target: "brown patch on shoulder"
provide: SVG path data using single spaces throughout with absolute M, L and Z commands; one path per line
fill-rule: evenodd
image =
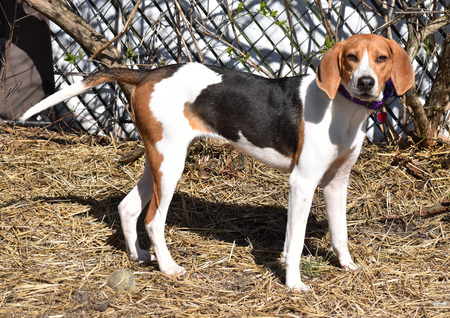
M 186 103 L 184 109 L 184 116 L 188 119 L 190 127 L 194 130 L 200 131 L 202 133 L 211 133 L 211 130 L 206 127 L 201 119 L 192 112 L 190 105 L 190 103 Z

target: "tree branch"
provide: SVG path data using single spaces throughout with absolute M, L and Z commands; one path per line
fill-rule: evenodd
M 112 39 L 110 40 L 106 43 L 90 57 L 90 61 L 95 60 L 96 57 L 104 50 L 110 45 L 116 41 L 124 35 L 126 31 L 130 28 L 134 18 L 139 6 L 142 1 L 143 0 L 138 0 L 135 5 L 126 23 L 123 28 L 119 33 L 119 34 Z
M 205 63 L 204 59 L 202 55 L 201 50 L 196 39 L 195 40 L 195 35 L 192 31 L 192 28 L 189 28 L 188 30 L 191 36 L 191 38 L 198 53 L 198 56 L 201 62 L 204 63 Z M 187 19 L 180 5 L 178 0 L 174 0 L 173 3 L 174 1 L 175 6 L 179 13 L 186 27 L 187 27 L 190 25 L 191 25 L 187 20 Z
M 433 138 L 437 138 L 439 131 L 439 125 L 443 123 L 448 110 L 448 106 L 450 102 L 450 34 L 447 35 L 443 45 L 442 54 L 439 59 L 439 67 L 436 74 L 435 80 L 433 83 L 430 94 L 425 104 L 425 108 L 428 113 L 428 117 L 430 121 L 431 129 L 434 134 Z
M 421 43 L 428 37 L 432 35 L 442 28 L 450 24 L 450 10 L 444 11 L 444 15 L 432 21 L 428 25 L 424 26 L 421 30 L 417 31 L 415 30 L 412 22 L 411 17 L 407 18 L 408 22 L 408 31 L 409 35 L 407 48 L 406 51 L 412 62 L 417 55 L 421 47 Z
M 322 19 L 323 25 L 325 27 L 328 37 L 329 35 L 330 40 L 332 40 L 334 39 L 337 43 L 339 40 L 336 35 L 336 34 L 331 25 L 329 18 L 327 18 L 325 14 L 320 0 L 314 0 L 315 3 L 318 9 Z
M 78 43 L 88 55 L 92 55 L 103 47 L 108 41 L 82 18 L 71 10 L 62 0 L 24 0 L 29 6 L 38 11 L 55 23 Z M 112 46 L 107 46 L 98 57 L 97 60 L 104 66 L 108 68 L 113 67 L 126 67 L 119 51 Z M 128 100 L 130 100 L 131 93 L 134 87 L 120 84 L 121 88 Z

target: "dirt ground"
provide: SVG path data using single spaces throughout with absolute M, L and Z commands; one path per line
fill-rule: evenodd
M 301 270 L 303 281 L 312 287 L 312 292 L 301 294 L 293 293 L 284 286 L 284 268 L 279 263 L 284 239 L 288 193 L 287 174 L 273 170 L 232 150 L 230 146 L 213 141 L 200 141 L 193 145 L 169 212 L 166 230 L 168 246 L 175 260 L 187 269 L 187 276 L 180 278 L 167 276 L 158 271 L 157 263 L 139 264 L 127 259 L 116 206 L 138 180 L 143 170 L 144 158 L 125 164 L 119 159 L 143 146 L 138 142 L 124 141 L 114 143 L 106 138 L 34 128 L 0 127 L 0 317 L 215 317 L 450 317 L 450 145 L 441 144 L 428 151 L 414 147 L 403 149 L 383 144 L 367 144 L 352 172 L 348 195 L 348 226 L 350 249 L 361 269 L 354 271 L 344 271 L 337 266 L 335 257 L 329 250 L 329 236 L 320 187 L 313 202 Z M 106 283 L 110 273 L 119 268 L 131 269 L 136 279 L 136 289 L 131 292 L 114 292 Z M 150 247 L 141 221 L 139 231 L 142 246 Z

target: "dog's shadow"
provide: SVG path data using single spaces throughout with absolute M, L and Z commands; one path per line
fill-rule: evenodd
M 284 270 L 279 261 L 283 250 L 287 218 L 287 210 L 281 206 L 257 206 L 246 204 L 236 204 L 206 201 L 186 194 L 175 193 L 167 217 L 167 227 L 182 228 L 205 238 L 234 244 L 238 246 L 250 247 L 252 255 L 256 264 L 264 266 L 276 276 L 284 281 Z M 123 251 L 126 250 L 117 207 L 123 197 L 111 196 L 93 205 L 89 213 L 100 221 L 104 222 L 115 231 L 109 238 L 107 243 L 116 249 Z M 327 234 L 327 222 L 317 221 L 311 214 L 308 222 L 304 253 L 308 254 L 311 250 L 316 256 L 329 257 L 329 252 L 314 245 L 312 238 L 321 238 Z M 150 249 L 150 242 L 144 226 L 144 219 L 146 211 L 145 208 L 138 221 L 137 231 L 141 247 L 145 249 Z M 186 262 L 195 255 L 186 253 Z M 202 255 L 202 251 L 198 251 L 198 255 Z

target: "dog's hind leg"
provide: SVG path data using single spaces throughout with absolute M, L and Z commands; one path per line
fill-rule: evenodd
M 167 213 L 178 181 L 183 171 L 186 154 L 190 141 L 185 143 L 181 142 L 184 146 L 180 146 L 180 137 L 175 145 L 168 143 L 158 148 L 158 151 L 151 151 L 154 155 L 148 159 L 152 170 L 153 178 L 153 194 L 145 220 L 145 224 L 147 232 L 152 242 L 160 270 L 164 273 L 170 275 L 181 275 L 185 273 L 185 269 L 175 263 L 170 254 L 165 241 L 164 231 Z
M 131 260 L 144 261 L 152 260 L 152 256 L 150 252 L 141 248 L 138 241 L 137 230 L 136 228 L 138 219 L 140 214 L 152 197 L 153 183 L 152 176 L 148 162 L 146 162 L 144 172 L 139 181 L 136 185 L 121 202 L 118 207 L 123 232 L 125 239 L 127 252 Z

